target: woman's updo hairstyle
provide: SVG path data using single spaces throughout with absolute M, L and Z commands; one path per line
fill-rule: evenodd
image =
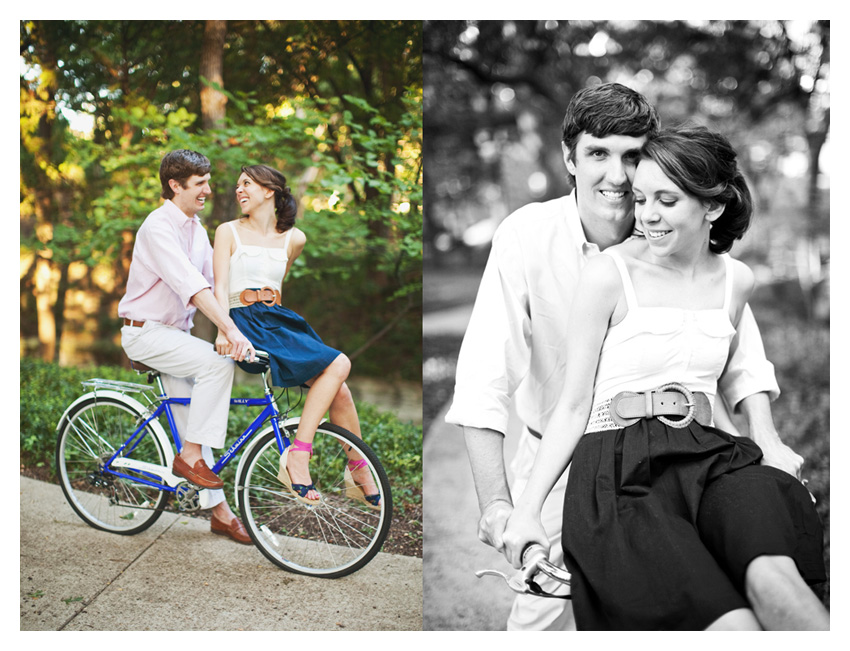
M 735 240 L 740 239 L 749 227 L 753 211 L 753 200 L 747 184 L 737 165 L 737 154 L 725 137 L 700 125 L 686 124 L 661 131 L 645 143 L 641 150 L 641 158 L 655 162 L 669 179 L 685 192 L 704 202 L 711 209 L 721 204 L 725 206 L 721 215 L 712 223 L 709 248 L 714 253 L 724 253 L 730 250 Z
M 242 166 L 241 171 L 250 177 L 253 181 L 266 188 L 274 191 L 275 212 L 277 220 L 276 225 L 277 232 L 282 233 L 293 227 L 295 223 L 297 211 L 297 203 L 294 198 L 283 174 L 277 170 L 266 165 L 259 164 L 250 166 Z

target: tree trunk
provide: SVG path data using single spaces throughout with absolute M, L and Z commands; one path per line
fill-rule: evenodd
M 208 81 L 224 88 L 223 73 L 223 65 L 224 47 L 227 30 L 227 22 L 222 20 L 208 20 L 205 24 L 205 29 L 200 62 L 200 75 Z M 227 98 L 221 91 L 203 83 L 200 91 L 202 126 L 207 131 L 223 127 L 225 118 Z M 211 161 L 212 165 L 213 210 L 209 218 L 208 226 L 214 227 L 223 221 L 232 210 L 231 206 L 234 202 L 232 192 L 227 189 L 232 186 L 218 176 L 223 168 L 222 161 Z M 212 342 L 216 334 L 214 324 L 198 310 L 194 319 L 193 335 Z
M 223 55 L 227 28 L 226 21 L 207 20 L 206 23 L 200 63 L 200 75 L 209 81 L 219 85 L 223 88 Z M 202 121 L 202 125 L 205 130 L 221 127 L 224 121 L 227 99 L 224 94 L 208 85 L 204 84 L 200 92 Z
M 56 301 L 53 307 L 54 323 L 54 328 L 55 334 L 54 338 L 55 344 L 53 352 L 53 361 L 58 364 L 60 360 L 60 355 L 61 343 L 64 330 L 66 297 L 69 286 L 69 264 L 61 264 L 59 267 L 59 278 Z

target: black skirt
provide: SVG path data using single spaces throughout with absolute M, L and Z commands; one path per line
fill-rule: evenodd
M 563 543 L 566 565 L 572 574 L 573 605 L 578 630 L 702 630 L 728 611 L 750 607 L 744 596 L 744 576 L 748 562 L 761 554 L 791 556 L 809 584 L 826 580 L 823 558 L 823 529 L 807 489 L 793 476 L 774 468 L 758 465 L 763 453 L 753 441 L 694 423 L 676 430 L 652 417 L 622 429 L 586 434 L 577 445 L 571 464 L 564 505 Z

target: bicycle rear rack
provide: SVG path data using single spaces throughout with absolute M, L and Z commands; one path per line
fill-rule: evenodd
M 93 387 L 95 390 L 100 389 L 113 390 L 122 393 L 129 393 L 148 392 L 153 390 L 153 386 L 116 380 L 97 378 L 93 378 L 82 382 L 83 385 Z

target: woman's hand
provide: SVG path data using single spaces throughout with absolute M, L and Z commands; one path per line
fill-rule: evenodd
M 504 548 L 503 553 L 513 567 L 519 569 L 522 565 L 522 554 L 531 543 L 538 543 L 543 547 L 548 557 L 550 546 L 548 537 L 542 525 L 539 513 L 532 514 L 521 508 L 515 508 L 508 522 L 503 535 Z

